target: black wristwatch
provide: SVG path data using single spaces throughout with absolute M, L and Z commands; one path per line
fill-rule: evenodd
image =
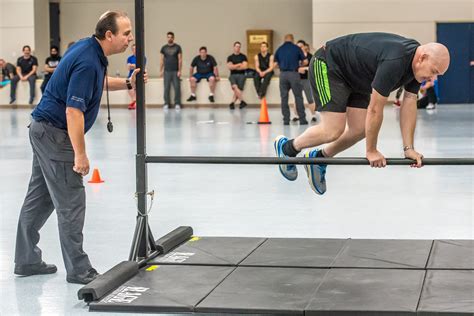
M 133 87 L 129 79 L 127 78 L 125 82 L 128 90 L 134 89 L 133 88 Z

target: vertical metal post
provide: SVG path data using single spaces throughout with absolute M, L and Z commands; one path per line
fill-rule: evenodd
M 137 76 L 136 93 L 136 100 L 137 108 L 136 112 L 137 138 L 136 171 L 136 187 L 138 212 L 137 217 L 137 221 L 132 248 L 130 252 L 129 260 L 135 260 L 148 257 L 148 253 L 150 244 L 148 219 L 147 210 L 147 192 L 148 188 L 147 181 L 146 148 L 146 124 L 145 101 L 145 88 L 143 79 L 143 75 L 145 68 L 145 52 L 144 29 L 144 0 L 135 0 L 135 34 L 137 63 L 137 67 L 141 69 Z

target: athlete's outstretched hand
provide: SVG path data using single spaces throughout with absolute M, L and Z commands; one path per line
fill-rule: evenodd
M 366 153 L 366 157 L 370 163 L 370 166 L 373 167 L 378 168 L 382 168 L 386 166 L 386 160 L 384 156 L 379 151 L 375 150 L 375 151 L 368 152 Z
M 422 163 L 423 155 L 417 152 L 413 149 L 409 149 L 405 151 L 405 157 L 416 161 L 416 163 L 412 164 L 411 167 L 421 168 L 423 166 Z

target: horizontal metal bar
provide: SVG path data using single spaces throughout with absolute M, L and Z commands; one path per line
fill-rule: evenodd
M 366 158 L 309 158 L 300 157 L 290 158 L 266 157 L 227 157 L 205 156 L 146 156 L 146 163 L 187 164 L 247 164 L 263 165 L 292 164 L 304 165 L 313 164 L 342 165 L 368 165 L 369 163 Z M 474 158 L 423 158 L 423 165 L 474 165 Z M 410 165 L 414 163 L 413 160 L 400 158 L 386 158 L 387 165 Z

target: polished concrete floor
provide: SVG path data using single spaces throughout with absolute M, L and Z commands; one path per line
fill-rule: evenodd
M 474 239 L 473 187 L 473 166 L 428 166 L 421 169 L 394 166 L 375 170 L 365 166 L 329 166 L 327 175 L 328 191 L 324 196 L 317 196 L 310 190 L 303 168 L 299 168 L 300 177 L 293 183 L 283 179 L 275 166 L 149 165 L 149 189 L 156 191 L 150 222 L 156 238 L 180 225 L 192 225 L 196 235 L 223 236 L 310 237 L 354 238 Z M 80 286 L 66 283 L 58 237 L 56 216 L 52 216 L 42 230 L 40 243 L 45 261 L 57 264 L 60 271 L 54 275 L 22 278 L 13 276 L 13 264 L 17 219 L 30 176 L 31 154 L 27 133 L 30 110 L 1 109 L 0 117 L 0 315 L 86 315 L 87 307 L 76 298 Z M 135 112 L 113 108 L 112 114 L 115 130 L 111 135 L 106 131 L 106 111 L 102 110 L 97 122 L 86 138 L 91 166 L 99 168 L 105 184 L 87 184 L 87 210 L 84 247 L 96 268 L 102 273 L 128 257 L 135 221 L 135 177 L 134 154 L 136 149 Z M 272 156 L 272 139 L 279 134 L 295 136 L 305 129 L 297 125 L 283 127 L 278 109 L 269 110 L 273 125 L 263 126 L 245 124 L 258 119 L 258 109 L 236 110 L 202 108 L 163 112 L 160 108 L 147 111 L 147 153 L 154 155 Z M 420 111 L 416 136 L 416 148 L 427 157 L 474 157 L 474 105 L 444 105 L 433 111 Z M 402 149 L 397 109 L 387 107 L 378 147 L 388 157 L 401 157 Z M 365 147 L 363 141 L 340 156 L 363 156 Z

